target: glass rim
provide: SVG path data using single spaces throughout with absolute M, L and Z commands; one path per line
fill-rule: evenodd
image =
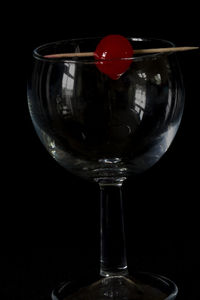
M 90 40 L 101 39 L 104 37 L 98 36 L 96 37 L 72 38 L 64 40 L 60 40 L 52 42 L 44 43 L 37 47 L 33 50 L 33 57 L 38 60 L 55 63 L 65 63 L 86 64 L 95 64 L 99 61 L 94 59 L 94 56 L 88 57 L 87 58 L 83 60 L 72 57 L 70 58 L 65 57 L 59 58 L 46 57 L 40 53 L 40 51 L 47 47 L 50 47 L 58 45 L 65 44 L 72 42 L 85 41 Z M 101 61 L 106 62 L 124 60 L 132 60 L 134 61 L 150 57 L 148 58 L 156 57 L 162 55 L 169 55 L 173 53 L 173 52 L 168 51 L 170 52 L 164 53 L 160 52 L 154 53 L 142 54 L 138 56 L 125 57 L 110 59 L 105 59 Z M 174 43 L 168 40 L 160 38 L 144 37 L 125 37 L 129 40 L 133 42 L 155 42 L 163 44 L 169 47 L 175 47 Z
M 154 276 L 154 278 L 164 282 L 164 283 L 168 284 L 168 285 L 171 289 L 171 293 L 164 299 L 166 300 L 170 297 L 172 296 L 176 296 L 177 295 L 179 290 L 178 287 L 174 281 L 165 276 L 159 274 L 147 272 L 138 272 L 138 274 L 139 274 L 152 277 L 153 278 Z

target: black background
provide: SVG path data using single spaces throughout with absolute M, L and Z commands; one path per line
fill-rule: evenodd
M 173 41 L 177 46 L 192 45 L 200 45 L 198 13 L 199 9 L 194 3 L 160 2 L 158 3 L 103 2 L 81 3 L 57 2 L 14 4 L 2 10 L 2 61 L 3 66 L 2 105 L 7 105 L 1 112 L 3 122 L 1 134 L 3 176 L 1 180 L 2 195 L 1 218 L 1 247 L 0 266 L 2 299 L 42 299 L 58 281 L 76 274 L 82 274 L 85 270 L 96 269 L 98 264 L 99 246 L 99 193 L 98 186 L 73 176 L 59 166 L 48 154 L 36 136 L 28 112 L 26 94 L 26 82 L 31 66 L 32 49 L 43 43 L 75 37 L 106 35 L 112 33 L 127 35 L 163 38 Z M 129 265 L 131 269 L 150 271 L 165 275 L 176 281 L 180 288 L 179 299 L 199 299 L 198 288 L 200 281 L 199 210 L 198 206 L 199 194 L 199 104 L 200 98 L 199 87 L 200 83 L 199 79 L 200 59 L 199 52 L 178 53 L 183 76 L 186 94 L 186 101 L 183 119 L 176 138 L 165 156 L 150 170 L 134 178 L 129 178 L 124 185 L 124 197 L 125 219 Z

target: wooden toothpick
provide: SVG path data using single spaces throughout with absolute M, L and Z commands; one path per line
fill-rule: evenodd
M 144 54 L 157 53 L 176 52 L 181 51 L 196 50 L 200 48 L 200 47 L 172 47 L 168 48 L 161 48 L 145 49 L 141 49 L 135 50 L 134 49 L 133 54 Z M 51 54 L 43 56 L 46 58 L 61 58 L 80 57 L 91 57 L 95 55 L 95 52 L 82 52 L 80 53 L 67 53 Z

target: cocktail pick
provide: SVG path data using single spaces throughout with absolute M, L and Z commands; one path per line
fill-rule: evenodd
M 87 57 L 94 56 L 96 63 L 97 68 L 103 73 L 107 75 L 111 78 L 115 80 L 127 71 L 133 59 L 133 55 L 137 54 L 160 53 L 179 51 L 183 51 L 195 49 L 199 47 L 176 47 L 164 48 L 144 49 L 134 50 L 131 44 L 128 39 L 123 36 L 119 35 L 109 35 L 101 39 L 96 48 L 95 52 L 71 53 L 65 53 L 45 55 L 46 58 L 60 58 Z
M 134 54 L 147 54 L 160 53 L 175 52 L 179 52 L 192 50 L 196 50 L 200 48 L 200 47 L 194 47 L 185 46 L 181 47 L 174 47 L 160 48 L 142 49 L 133 50 Z M 52 54 L 44 55 L 45 58 L 64 58 L 83 57 L 91 57 L 95 55 L 95 52 L 81 52 L 77 53 L 64 53 Z

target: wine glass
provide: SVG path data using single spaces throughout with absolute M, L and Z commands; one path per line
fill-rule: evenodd
M 181 76 L 175 53 L 161 53 L 141 55 L 130 57 L 131 63 L 127 71 L 116 80 L 101 72 L 94 57 L 78 57 L 64 58 L 46 57 L 47 54 L 84 52 L 91 51 L 95 49 L 101 38 L 84 38 L 55 42 L 43 45 L 33 51 L 33 68 L 31 77 L 28 81 L 28 103 L 31 117 L 36 131 L 41 141 L 53 158 L 62 166 L 75 175 L 97 182 L 100 188 L 101 214 L 100 243 L 100 267 L 99 278 L 77 282 L 67 282 L 55 289 L 52 295 L 52 300 L 75 299 L 133 299 L 153 300 L 174 299 L 178 290 L 176 284 L 170 280 L 159 275 L 147 273 L 129 274 L 127 264 L 124 229 L 122 193 L 121 187 L 128 176 L 142 172 L 154 165 L 168 149 L 178 129 L 182 117 L 184 102 L 184 92 Z M 134 49 L 170 47 L 174 46 L 171 42 L 157 39 L 128 38 Z M 117 65 L 122 58 L 109 62 Z

